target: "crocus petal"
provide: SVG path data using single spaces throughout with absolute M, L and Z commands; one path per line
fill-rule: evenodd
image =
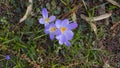
M 58 38 L 55 38 L 62 42 L 65 42 L 66 40 L 65 36 L 62 34 L 58 36 L 55 36 Z
M 57 28 L 60 28 L 61 26 L 62 21 L 58 19 L 59 20 L 56 20 L 55 24 Z
M 48 34 L 49 32 L 49 30 L 44 30 L 45 34 Z
M 69 27 L 70 30 L 77 28 L 78 24 L 76 23 L 70 23 L 68 27 Z
M 42 10 L 42 14 L 43 18 L 48 18 L 48 12 L 46 8 L 43 8 Z
M 56 17 L 54 16 L 50 16 L 50 21 L 48 22 L 52 22 L 55 21 Z
M 58 40 L 60 40 L 60 36 L 62 35 L 57 35 L 56 38 Z
M 54 40 L 54 35 L 52 34 L 50 34 L 50 39 L 53 40 Z
M 72 39 L 74 34 L 71 30 L 68 30 L 64 32 L 64 33 L 66 40 L 71 40 Z
M 54 23 L 52 23 L 51 22 L 50 27 L 56 27 Z
M 60 46 L 61 45 L 65 42 L 65 40 L 64 38 L 66 38 L 62 36 L 64 35 L 60 35 L 56 36 L 56 38 L 59 42 Z
M 59 44 L 62 45 L 64 43 L 61 41 L 59 41 Z
M 47 27 L 45 26 L 49 25 L 49 23 L 45 23 L 44 26 Z
M 66 40 L 65 45 L 69 47 L 71 45 L 69 41 L 67 41 Z
M 62 25 L 69 24 L 69 20 L 68 19 L 64 19 L 62 22 Z
M 45 26 L 45 27 L 44 31 L 47 35 L 49 32 L 50 25 L 46 25 L 48 26 Z
M 53 33 L 56 35 L 60 35 L 61 33 L 62 32 L 58 29 Z
M 45 22 L 43 18 L 40 18 L 39 21 L 40 24 L 44 24 Z

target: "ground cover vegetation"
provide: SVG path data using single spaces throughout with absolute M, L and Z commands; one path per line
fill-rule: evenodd
M 0 0 L 0 68 L 120 68 L 120 8 L 119 3 L 120 5 L 120 0 Z

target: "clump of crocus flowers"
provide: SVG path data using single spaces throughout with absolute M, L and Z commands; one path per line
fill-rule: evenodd
M 40 18 L 39 21 L 40 24 L 44 24 L 45 27 L 44 32 L 47 34 L 49 34 L 51 40 L 54 40 L 55 37 L 59 42 L 60 45 L 65 44 L 66 46 L 70 46 L 70 44 L 71 46 L 70 41 L 73 37 L 74 33 L 71 31 L 77 27 L 77 23 L 75 22 L 70 23 L 69 19 L 59 20 L 61 19 L 56 19 L 56 16 L 52 15 L 53 16 L 48 16 L 48 12 L 46 8 L 43 8 L 42 10 L 42 14 L 43 18 Z

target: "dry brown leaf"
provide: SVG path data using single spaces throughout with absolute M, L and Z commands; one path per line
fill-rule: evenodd
M 73 12 L 72 16 L 72 20 L 75 21 L 77 20 L 75 12 Z
M 114 5 L 118 6 L 120 8 L 119 2 L 118 4 L 116 1 L 112 0 L 106 0 L 109 2 L 113 4 Z
M 32 10 L 32 4 L 33 6 L 32 2 L 34 1 L 30 0 L 29 1 L 30 5 L 28 6 L 25 14 L 20 20 L 19 23 L 20 23 L 27 19 L 27 18 L 30 14 Z
M 86 15 L 81 14 L 81 18 L 87 21 L 88 22 L 95 33 L 96 35 L 97 33 L 97 28 L 95 24 L 93 23 L 91 22 L 93 21 L 90 21 L 89 17 L 84 16 Z
M 95 24 L 93 23 L 91 22 L 93 22 L 105 19 L 111 16 L 113 14 L 111 13 L 107 13 L 96 17 L 93 17 L 91 20 L 91 18 L 86 16 L 82 14 L 81 13 L 81 18 L 87 21 L 90 25 L 93 30 L 94 30 L 95 34 L 97 34 L 97 28 Z
M 107 13 L 99 16 L 93 17 L 92 18 L 92 19 L 82 14 L 81 13 L 81 18 L 87 21 L 97 21 L 102 20 L 108 18 L 113 14 L 111 13 Z
M 89 23 L 91 26 L 91 27 L 95 33 L 96 35 L 97 33 L 97 28 L 95 24 L 91 22 Z
M 29 0 L 30 5 L 28 6 L 25 14 L 19 21 L 15 26 L 13 29 L 13 31 L 16 31 L 19 26 L 17 26 L 23 22 L 23 21 L 27 19 L 27 18 L 30 14 L 32 10 L 33 2 L 33 0 Z

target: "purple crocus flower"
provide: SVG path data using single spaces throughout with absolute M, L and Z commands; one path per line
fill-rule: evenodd
M 10 56 L 8 55 L 6 55 L 5 59 L 8 60 L 10 59 Z
M 45 32 L 47 34 L 49 34 L 51 40 L 53 40 L 55 35 L 58 35 L 60 32 L 56 27 L 54 23 L 52 23 L 46 26 L 45 27 L 44 33 Z
M 62 21 L 60 20 L 56 20 L 55 24 L 58 29 L 60 30 L 60 34 L 56 36 L 56 39 L 59 40 L 59 44 L 62 44 L 60 45 L 64 44 L 68 46 L 70 46 L 70 44 L 69 39 L 70 41 L 73 37 L 74 33 L 73 34 L 72 29 L 75 29 L 77 27 L 77 23 L 73 22 L 75 23 L 69 23 L 69 21 L 70 20 L 66 19 Z
M 40 18 L 39 21 L 40 24 L 44 24 L 45 26 L 52 22 L 56 19 L 56 17 L 52 15 L 53 16 L 48 17 L 48 12 L 46 8 L 43 8 L 42 10 L 42 14 L 43 18 Z

